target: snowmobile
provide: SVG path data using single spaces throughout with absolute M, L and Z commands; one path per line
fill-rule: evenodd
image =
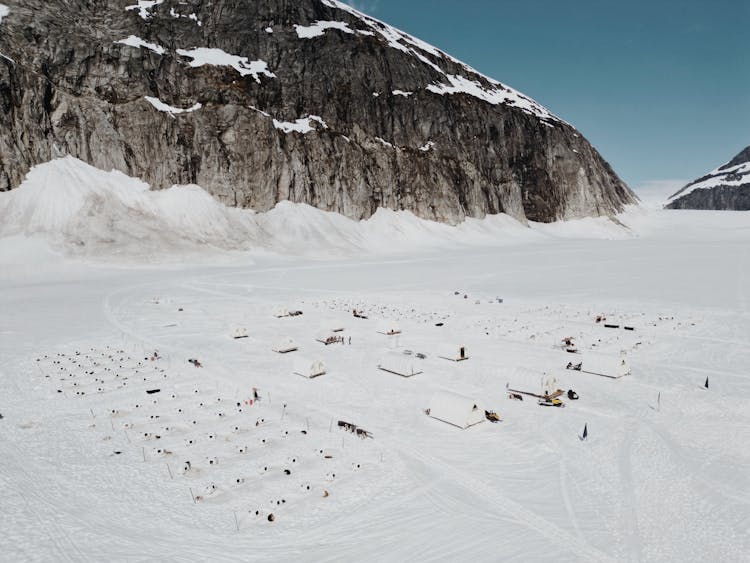
M 559 399 L 555 398 L 547 398 L 538 400 L 538 405 L 542 406 L 555 407 L 565 407 L 564 403 Z

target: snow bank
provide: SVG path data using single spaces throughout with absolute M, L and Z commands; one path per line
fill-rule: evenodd
M 8 7 L 4 4 L 0 4 L 0 23 L 2 23 L 2 19 L 8 15 L 10 11 Z
M 130 35 L 130 36 L 121 40 L 115 42 L 136 48 L 145 48 L 154 52 L 159 55 L 163 55 L 166 51 L 163 47 L 159 45 L 154 43 L 148 42 L 134 35 Z
M 33 168 L 19 188 L 0 194 L 0 238 L 24 236 L 43 239 L 54 249 L 65 254 L 96 259 L 183 260 L 196 254 L 239 251 L 269 251 L 286 254 L 319 256 L 352 255 L 360 253 L 395 254 L 409 251 L 471 246 L 495 246 L 540 241 L 553 237 L 580 238 L 623 238 L 631 235 L 626 230 L 606 218 L 577 220 L 549 225 L 533 224 L 526 226 L 506 215 L 494 215 L 481 219 L 468 219 L 456 226 L 423 220 L 409 212 L 380 209 L 368 220 L 355 221 L 336 213 L 322 211 L 307 205 L 284 201 L 268 212 L 261 213 L 224 206 L 198 186 L 177 186 L 164 190 L 151 190 L 147 184 L 116 171 L 104 172 L 71 157 L 65 157 Z
M 247 57 L 238 56 L 229 54 L 220 49 L 214 48 L 206 48 L 202 47 L 188 50 L 182 49 L 177 49 L 177 54 L 193 59 L 190 63 L 190 67 L 200 67 L 205 65 L 218 66 L 228 66 L 233 68 L 242 76 L 252 75 L 256 82 L 260 83 L 259 75 L 263 75 L 273 79 L 277 76 L 268 70 L 267 62 L 260 60 L 249 61 Z

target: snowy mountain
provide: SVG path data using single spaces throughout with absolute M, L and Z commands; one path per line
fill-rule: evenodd
M 750 145 L 727 163 L 688 184 L 669 198 L 670 202 L 666 207 L 672 209 L 704 209 L 727 210 L 750 210 Z
M 411 211 L 419 217 L 451 223 L 503 212 L 518 220 L 547 221 L 614 214 L 638 200 L 595 150 L 574 128 L 525 95 L 481 74 L 426 43 L 333 0 L 273 0 L 260 2 L 148 0 L 86 1 L 4 0 L 0 37 L 0 191 L 17 187 L 31 167 L 69 154 L 100 169 L 121 171 L 159 188 L 197 183 L 227 205 L 266 211 L 285 199 L 360 219 L 372 216 L 379 207 Z

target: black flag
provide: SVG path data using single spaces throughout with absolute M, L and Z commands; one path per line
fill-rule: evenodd
M 587 424 L 585 424 L 584 427 L 583 431 L 582 436 L 579 436 L 579 439 L 582 441 L 586 440 L 588 434 L 587 429 Z
M 709 387 L 709 380 L 707 376 L 704 386 L 707 390 Z

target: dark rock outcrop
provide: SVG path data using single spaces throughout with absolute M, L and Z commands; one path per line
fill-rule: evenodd
M 750 145 L 727 163 L 688 184 L 672 196 L 666 207 L 670 209 L 723 210 L 750 210 Z
M 369 217 L 379 206 L 411 210 L 421 217 L 454 223 L 466 218 L 504 212 L 522 220 L 549 221 L 587 216 L 612 215 L 637 199 L 595 150 L 575 129 L 520 93 L 483 76 L 427 44 L 331 0 L 268 0 L 261 2 L 206 0 L 2 0 L 10 10 L 0 23 L 0 191 L 17 187 L 30 167 L 68 153 L 101 169 L 115 169 L 142 178 L 158 188 L 179 184 L 197 183 L 227 204 L 266 210 L 285 198 L 358 218 Z

